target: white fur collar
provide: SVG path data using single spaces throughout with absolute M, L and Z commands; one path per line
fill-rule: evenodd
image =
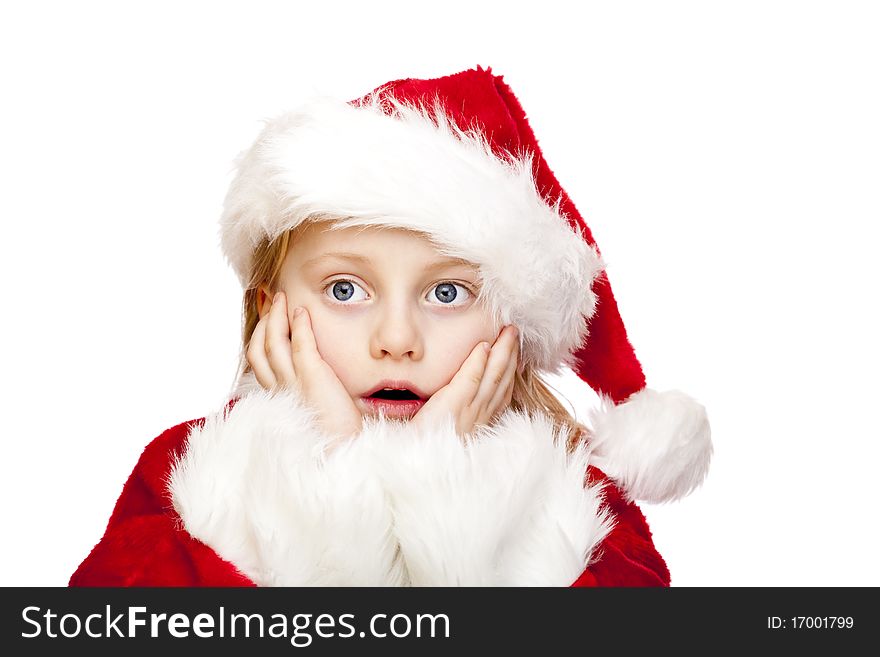
M 191 432 L 185 453 L 174 466 L 168 480 L 172 501 L 188 532 L 208 545 L 259 585 L 371 585 L 375 586 L 478 585 L 569 585 L 581 574 L 615 521 L 601 503 L 601 485 L 583 486 L 590 453 L 583 448 L 569 455 L 548 417 L 507 411 L 495 425 L 464 445 L 451 423 L 417 435 L 412 425 L 392 420 L 367 419 L 361 434 L 330 449 L 327 441 L 315 428 L 312 412 L 291 392 L 273 394 L 252 388 L 229 412 L 215 414 Z

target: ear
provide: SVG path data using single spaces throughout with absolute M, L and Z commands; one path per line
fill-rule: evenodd
M 266 284 L 261 284 L 257 289 L 256 303 L 258 314 L 261 319 L 269 312 L 271 305 L 271 300 L 274 295 L 270 288 Z

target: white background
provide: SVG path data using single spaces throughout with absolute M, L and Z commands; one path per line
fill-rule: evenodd
M 481 64 L 502 75 L 520 99 L 551 166 L 594 232 L 633 344 L 654 389 L 681 388 L 708 406 L 716 451 L 708 480 L 690 498 L 672 505 L 642 506 L 676 585 L 880 585 L 878 542 L 878 286 L 877 245 L 880 198 L 880 23 L 876 3 L 838 2 L 445 2 L 430 9 L 419 3 L 150 2 L 4 3 L 0 16 L 0 145 L 3 298 L 2 467 L 3 533 L 0 584 L 63 585 L 103 532 L 120 489 L 146 443 L 170 425 L 207 414 L 224 401 L 234 375 L 239 340 L 240 288 L 218 249 L 217 222 L 234 156 L 255 138 L 261 123 L 316 92 L 351 99 L 390 79 L 446 75 Z M 590 391 L 573 376 L 556 383 L 580 412 L 590 405 Z

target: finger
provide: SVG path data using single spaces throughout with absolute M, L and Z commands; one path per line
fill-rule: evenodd
M 277 381 L 266 356 L 264 347 L 265 341 L 266 319 L 265 317 L 259 320 L 252 334 L 248 347 L 246 356 L 258 382 L 263 388 L 272 389 L 277 385 Z
M 299 307 L 294 310 L 291 326 L 291 340 L 292 360 L 295 371 L 301 375 L 313 372 L 315 367 L 320 363 L 321 359 L 317 346 L 308 311 L 304 308 Z
M 475 346 L 445 389 L 453 406 L 460 407 L 471 405 L 477 393 L 484 375 L 489 357 L 490 348 L 488 342 L 482 342 Z
M 517 368 L 517 358 L 511 358 L 492 399 L 487 406 L 486 411 L 487 421 L 492 419 L 497 414 L 504 411 L 509 406 L 512 396 Z
M 290 386 L 295 383 L 296 376 L 292 359 L 291 330 L 288 318 L 286 298 L 284 293 L 280 292 L 275 295 L 267 317 L 264 342 L 266 355 L 271 368 L 279 385 Z
M 510 362 L 516 360 L 516 351 L 518 346 L 517 331 L 515 327 L 511 325 L 504 328 L 498 337 L 490 353 L 485 373 L 475 397 L 473 404 L 481 414 L 489 406 L 508 371 Z

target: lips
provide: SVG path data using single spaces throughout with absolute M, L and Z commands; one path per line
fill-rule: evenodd
M 427 400 L 429 396 L 427 393 L 421 390 L 412 383 L 406 380 L 383 380 L 361 396 L 365 398 L 374 397 L 378 394 L 386 398 L 396 399 L 400 399 L 408 397 L 423 400 Z

